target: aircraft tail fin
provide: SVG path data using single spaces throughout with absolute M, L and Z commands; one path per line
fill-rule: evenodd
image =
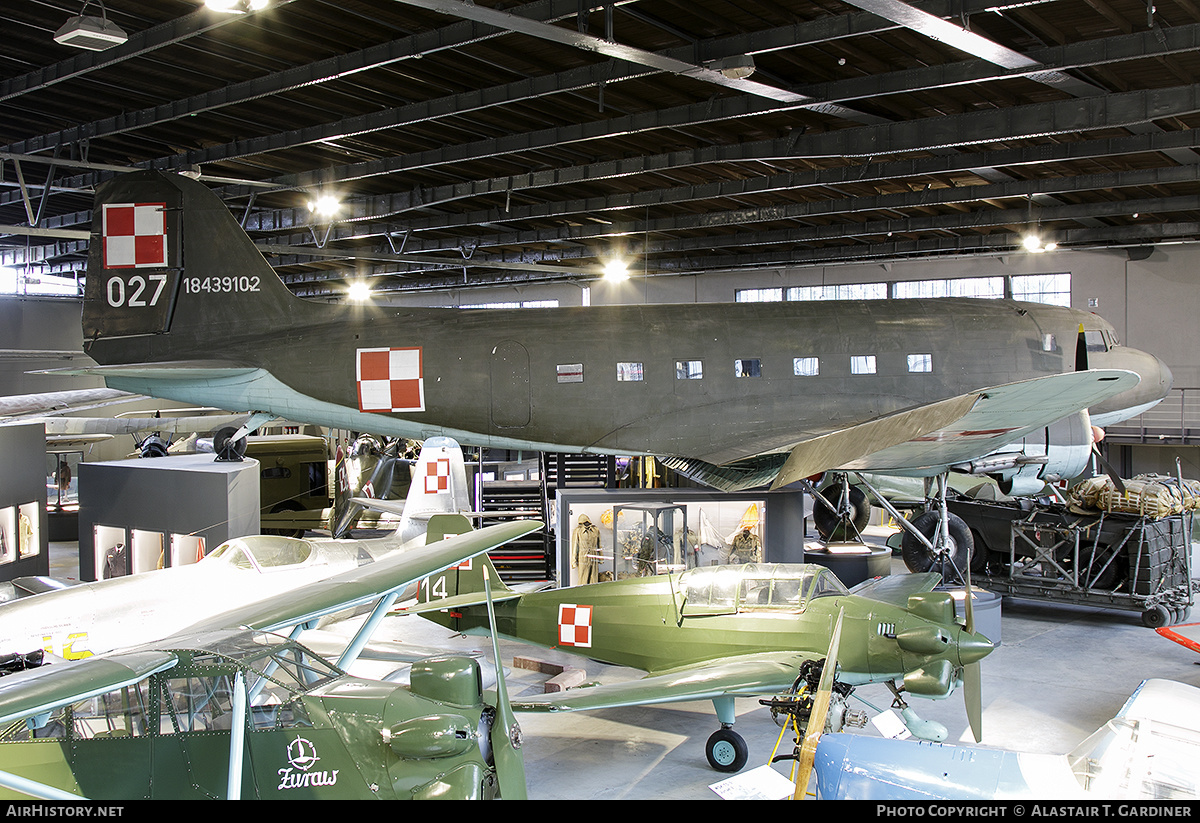
M 355 497 L 350 500 L 358 508 L 368 508 L 401 516 L 396 534 L 402 542 L 406 542 L 432 528 L 434 518 L 445 515 L 460 515 L 465 522 L 465 514 L 471 511 L 464 457 L 460 445 L 450 437 L 434 437 L 425 440 L 414 468 L 407 497 L 404 502 Z
M 481 554 L 421 581 L 416 604 L 406 608 L 405 613 L 416 613 L 429 620 L 457 631 L 465 631 L 487 625 L 486 613 L 482 607 L 487 601 L 484 579 L 488 576 L 493 602 L 500 602 L 521 596 L 502 582 L 488 554 Z
M 308 303 L 295 297 L 275 273 L 223 201 L 204 184 L 176 174 L 142 171 L 117 176 L 97 188 L 83 310 L 84 348 L 101 363 L 109 362 L 104 342 L 116 338 L 140 339 L 119 352 L 121 362 L 136 362 L 129 359 L 132 354 L 141 354 L 144 361 L 180 360 L 201 352 L 202 342 L 235 336 L 239 328 L 294 314 Z

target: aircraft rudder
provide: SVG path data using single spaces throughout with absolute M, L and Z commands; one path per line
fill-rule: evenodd
M 446 437 L 434 437 L 425 439 L 412 474 L 412 479 L 405 505 L 406 516 L 414 517 L 426 514 L 464 512 L 470 510 L 464 460 L 461 447 L 456 440 Z

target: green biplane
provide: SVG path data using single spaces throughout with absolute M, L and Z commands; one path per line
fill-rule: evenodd
M 234 609 L 157 643 L 81 660 L 47 665 L 0 678 L 0 798 L 113 800 L 226 798 L 337 799 L 524 798 L 526 790 L 519 729 L 511 713 L 501 673 L 494 699 L 485 694 L 478 659 L 446 654 L 415 661 L 408 686 L 353 677 L 345 673 L 400 592 L 413 582 L 542 527 L 538 521 L 516 521 L 472 532 L 359 567 L 301 589 Z M 295 642 L 295 636 L 324 616 L 374 604 L 374 608 L 335 664 Z
M 500 636 L 647 672 L 643 679 L 584 687 L 514 700 L 514 711 L 571 711 L 712 699 L 720 726 L 705 745 L 709 763 L 719 771 L 739 771 L 749 756 L 745 741 L 733 730 L 735 697 L 795 694 L 805 674 L 826 659 L 838 614 L 843 613 L 836 679 L 845 687 L 884 682 L 891 688 L 907 727 L 919 738 L 941 741 L 948 734 L 943 725 L 920 720 L 902 698 L 903 693 L 936 699 L 948 697 L 960 683 L 965 684 L 968 716 L 977 741 L 980 737 L 979 661 L 994 648 L 988 639 L 975 631 L 970 615 L 960 622 L 952 594 L 934 590 L 942 578 L 934 572 L 882 578 L 849 591 L 828 568 L 807 564 L 759 564 L 701 567 L 674 574 L 626 579 L 522 594 L 504 587 L 487 557 L 433 575 L 421 585 L 420 605 L 405 609 L 459 632 L 483 634 L 494 624 Z M 495 587 L 495 624 L 489 623 L 480 594 Z M 846 706 L 840 696 L 833 712 L 844 719 Z

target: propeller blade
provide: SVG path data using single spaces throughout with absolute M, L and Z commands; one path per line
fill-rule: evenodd
M 970 728 L 976 742 L 980 742 L 982 738 L 982 695 L 981 668 L 979 663 L 972 663 L 965 666 L 963 670 L 963 683 L 964 695 Z
M 798 765 L 793 799 L 805 799 L 814 763 L 817 745 L 823 732 L 830 703 L 832 685 L 836 671 L 838 650 L 840 643 L 840 636 L 845 607 L 839 610 L 831 637 L 828 651 L 802 744 Z
M 964 696 L 970 727 L 977 743 L 981 741 L 982 731 L 982 688 L 980 663 L 975 662 L 965 665 L 963 670 Z M 964 576 L 965 590 L 964 604 L 965 624 L 965 633 L 974 635 L 975 625 L 973 602 L 973 594 L 970 573 L 971 561 L 968 557 Z
M 1122 479 L 1113 465 L 1104 458 L 1096 444 L 1093 444 L 1092 453 L 1105 472 L 1112 480 L 1118 492 L 1125 495 L 1126 488 Z
M 521 743 L 521 731 L 510 705 L 495 627 L 496 623 L 491 592 L 489 568 L 485 565 L 484 572 L 485 593 L 492 641 L 494 660 L 497 672 L 497 715 L 491 731 L 491 744 L 502 800 L 527 800 L 527 785 Z

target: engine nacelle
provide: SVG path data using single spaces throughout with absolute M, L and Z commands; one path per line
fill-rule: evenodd
M 1034 433 L 964 467 L 971 473 L 987 475 L 996 480 L 1002 493 L 1009 495 L 1037 495 L 1047 483 L 1062 479 L 1069 480 L 1079 476 L 1089 469 L 1095 436 L 1088 412 L 1081 411 Z

